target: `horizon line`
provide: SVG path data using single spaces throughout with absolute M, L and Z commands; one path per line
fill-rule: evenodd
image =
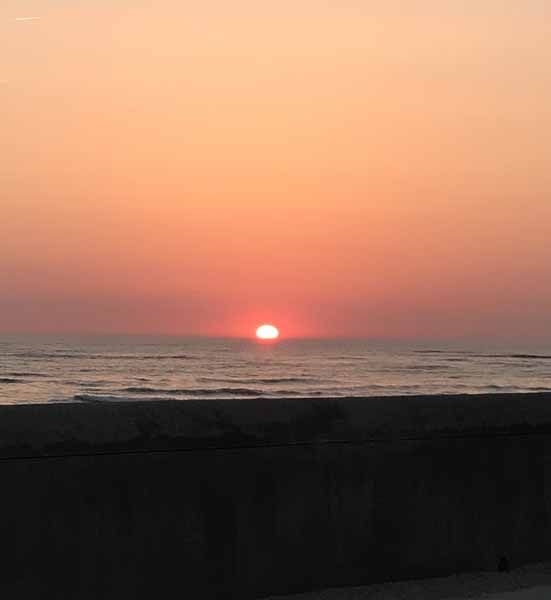
M 547 336 L 530 337 L 485 335 L 474 335 L 439 337 L 388 336 L 344 335 L 311 335 L 291 336 L 283 335 L 275 342 L 294 341 L 362 341 L 385 343 L 399 342 L 418 343 L 446 343 L 475 341 L 484 342 L 534 342 L 551 344 L 551 339 Z M 252 332 L 250 336 L 242 335 L 220 335 L 189 333 L 141 332 L 65 331 L 0 331 L 0 337 L 5 336 L 15 337 L 20 336 L 51 337 L 136 337 L 147 337 L 196 339 L 258 341 Z

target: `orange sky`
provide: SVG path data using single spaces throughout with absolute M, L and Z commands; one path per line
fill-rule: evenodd
M 259 321 L 274 321 L 289 336 L 455 337 L 466 336 L 551 337 L 551 5 L 545 0 L 410 0 L 315 1 L 192 0 L 2 0 L 0 14 L 0 331 L 146 332 L 179 334 L 250 335 Z

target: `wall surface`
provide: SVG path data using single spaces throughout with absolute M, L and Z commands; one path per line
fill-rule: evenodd
M 434 576 L 474 570 L 496 570 L 500 562 L 511 567 L 551 559 L 551 394 L 300 400 L 265 400 L 0 406 L 0 593 L 7 598 L 73 599 L 230 598 L 245 598 L 325 587 Z

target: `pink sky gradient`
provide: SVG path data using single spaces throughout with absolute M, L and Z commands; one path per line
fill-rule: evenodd
M 260 322 L 274 322 L 286 336 L 462 337 L 473 336 L 529 338 L 551 336 L 551 7 L 545 1 L 442 0 L 324 2 L 180 1 L 3 0 L 0 9 L 0 332 L 50 331 L 249 335 Z

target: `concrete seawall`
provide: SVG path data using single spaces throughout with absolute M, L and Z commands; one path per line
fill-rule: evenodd
M 310 589 L 444 575 L 474 570 L 496 570 L 499 563 L 513 567 L 551 559 L 551 394 L 375 398 L 361 399 L 183 401 L 1 406 L 0 412 L 0 591 L 5 598 L 107 599 L 167 597 L 243 599 Z

